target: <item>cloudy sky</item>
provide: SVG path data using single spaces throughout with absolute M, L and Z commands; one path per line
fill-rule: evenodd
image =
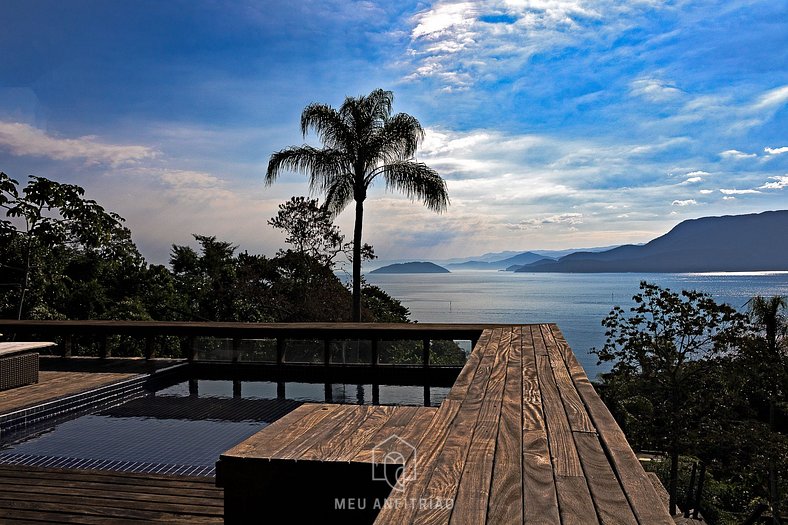
M 647 241 L 687 218 L 788 208 L 788 7 L 787 1 L 535 0 L 444 2 L 320 0 L 212 1 L 4 0 L 0 5 L 0 170 L 21 181 L 31 173 L 84 186 L 89 196 L 125 217 L 141 250 L 151 261 L 166 262 L 171 243 L 189 244 L 191 232 L 218 236 L 252 252 L 273 254 L 283 240 L 265 224 L 281 201 L 308 191 L 304 176 L 288 175 L 268 189 L 261 182 L 271 152 L 304 141 L 299 133 L 299 113 L 310 101 L 340 105 L 345 96 L 364 94 L 379 87 L 395 91 L 395 110 L 416 115 L 428 132 L 418 157 L 447 178 L 452 206 L 440 216 L 379 186 L 366 205 L 365 237 L 382 259 L 452 257 L 501 250 L 582 247 Z M 350 234 L 352 213 L 346 210 L 337 221 Z

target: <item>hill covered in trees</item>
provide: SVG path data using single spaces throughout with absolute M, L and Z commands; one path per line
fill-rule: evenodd
M 681 222 L 666 234 L 640 246 L 627 245 L 600 252 L 576 252 L 561 258 L 557 261 L 540 261 L 525 265 L 515 271 L 522 272 L 682 272 L 744 271 L 777 271 L 788 270 L 788 244 L 780 241 L 788 230 L 788 210 L 733 216 L 707 217 Z

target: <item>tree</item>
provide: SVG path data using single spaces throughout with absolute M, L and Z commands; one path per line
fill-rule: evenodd
M 144 267 L 144 261 L 131 240 L 130 231 L 122 225 L 123 219 L 118 214 L 106 211 L 94 201 L 84 198 L 84 189 L 75 185 L 59 183 L 42 177 L 31 176 L 27 185 L 20 192 L 19 182 L 0 172 L 0 208 L 4 208 L 7 219 L 0 220 L 0 243 L 2 247 L 4 269 L 17 273 L 19 277 L 17 283 L 3 283 L 19 289 L 16 295 L 16 317 L 21 320 L 25 315 L 27 299 L 32 288 L 40 291 L 48 271 L 47 264 L 63 265 L 77 255 L 94 262 L 123 260 L 135 268 Z
M 648 433 L 655 437 L 658 444 L 664 446 L 670 457 L 669 505 L 671 514 L 676 514 L 676 505 L 679 455 L 688 445 L 687 441 L 709 408 L 709 380 L 716 365 L 715 358 L 729 353 L 741 339 L 745 330 L 745 317 L 727 305 L 718 305 L 709 295 L 694 291 L 683 291 L 679 294 L 645 282 L 640 282 L 640 292 L 633 297 L 635 304 L 628 315 L 619 305 L 614 308 L 602 323 L 606 328 L 606 342 L 602 350 L 594 350 L 600 361 L 615 361 L 612 372 L 605 378 L 607 382 L 623 384 L 630 398 L 649 405 Z
M 785 398 L 788 385 L 787 361 L 784 349 L 786 332 L 788 325 L 782 312 L 786 307 L 786 299 L 780 296 L 766 297 L 756 296 L 749 302 L 751 320 L 763 332 L 765 344 L 751 346 L 757 356 L 756 365 L 762 382 L 761 389 L 768 400 L 769 410 L 769 428 L 771 432 L 775 432 L 776 404 Z M 780 523 L 780 510 L 779 481 L 777 459 L 774 452 L 770 451 L 768 460 L 769 498 L 774 524 Z
M 355 217 L 353 241 L 353 281 L 352 314 L 354 321 L 361 321 L 361 262 L 363 211 L 369 188 L 379 176 L 383 177 L 387 188 L 404 192 L 409 198 L 421 200 L 428 208 L 438 212 L 445 210 L 449 202 L 446 184 L 436 171 L 414 160 L 415 153 L 424 136 L 423 130 L 417 119 L 404 113 L 392 114 L 393 92 L 378 89 L 365 96 L 347 97 L 338 110 L 325 104 L 313 103 L 305 108 L 301 116 L 301 131 L 304 139 L 311 128 L 324 145 L 322 149 L 306 145 L 289 147 L 273 154 L 270 159 L 265 177 L 266 185 L 272 184 L 283 169 L 306 173 L 310 179 L 310 190 L 326 194 L 325 207 L 334 217 L 355 200 Z
M 336 264 L 336 258 L 341 254 L 346 256 L 348 261 L 352 261 L 352 244 L 344 241 L 345 237 L 334 223 L 332 215 L 325 207 L 320 207 L 318 199 L 309 199 L 302 197 L 293 197 L 288 201 L 280 205 L 276 216 L 269 220 L 268 224 L 275 228 L 283 230 L 286 234 L 285 242 L 293 245 L 295 252 L 310 256 L 331 268 Z M 365 243 L 361 250 L 361 260 L 371 260 L 375 258 L 373 248 Z

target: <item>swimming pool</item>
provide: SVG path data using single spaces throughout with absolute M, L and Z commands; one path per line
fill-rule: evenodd
M 221 453 L 252 435 L 305 402 L 324 402 L 358 404 L 438 405 L 448 393 L 450 387 L 355 384 L 327 384 L 256 380 L 179 378 L 157 386 L 139 390 L 104 406 L 68 413 L 4 433 L 0 442 L 0 463 L 60 468 L 79 468 L 201 476 L 213 476 L 216 461 Z

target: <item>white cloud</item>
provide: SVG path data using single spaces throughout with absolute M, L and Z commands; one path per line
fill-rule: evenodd
M 456 2 L 439 0 L 410 19 L 410 52 L 412 59 L 412 72 L 405 78 L 411 80 L 422 77 L 437 78 L 451 90 L 465 89 L 487 73 L 510 72 L 520 67 L 534 54 L 547 50 L 563 48 L 586 41 L 604 41 L 608 35 L 621 33 L 634 23 L 626 17 L 641 13 L 641 6 L 630 0 L 609 0 L 602 2 L 588 2 L 576 0 L 497 0 Z M 651 4 L 656 9 L 660 4 Z
M 686 174 L 685 176 L 690 178 L 695 177 L 701 177 L 705 176 L 710 175 L 710 173 L 702 170 L 695 170 L 697 171 L 692 171 Z
M 752 106 L 755 109 L 767 109 L 779 107 L 788 102 L 788 84 L 771 90 L 761 95 Z
M 583 215 L 580 213 L 566 213 L 561 214 L 522 220 L 515 224 L 507 224 L 507 228 L 517 230 L 521 230 L 538 229 L 545 225 L 560 224 L 576 225 L 583 223 Z M 570 227 L 570 231 L 576 231 L 576 228 Z
M 676 206 L 685 207 L 683 206 L 697 205 L 698 203 L 696 200 L 692 199 L 688 199 L 686 200 L 676 200 L 672 201 L 671 205 Z
M 699 192 L 700 194 L 704 194 L 705 195 L 710 194 L 714 192 L 714 190 L 705 189 L 701 189 Z
M 141 161 L 152 159 L 158 156 L 158 152 L 146 146 L 134 145 L 121 145 L 102 142 L 95 136 L 90 135 L 76 138 L 61 138 L 50 135 L 43 131 L 24 123 L 0 121 L 0 148 L 6 148 L 12 155 L 21 156 L 45 157 L 55 160 L 82 160 L 89 165 L 107 164 L 115 167 L 123 165 L 135 164 Z
M 724 158 L 731 159 L 740 160 L 738 159 L 752 158 L 758 155 L 754 153 L 747 153 L 734 149 L 730 149 L 721 152 L 720 156 Z
M 723 199 L 724 200 L 728 201 L 730 200 L 734 200 L 737 198 L 733 196 L 724 196 Z
M 753 194 L 757 194 L 762 192 L 754 189 L 720 189 L 719 191 L 725 195 L 736 195 Z
M 477 10 L 472 2 L 463 2 L 461 3 L 440 5 L 431 10 L 425 11 L 417 15 L 414 19 L 417 23 L 411 34 L 412 38 L 416 39 L 424 37 L 431 38 L 435 38 L 451 29 L 456 32 L 458 28 L 467 28 L 473 24 L 475 20 Z
M 775 176 L 769 177 L 770 180 L 774 180 L 776 182 L 768 182 L 763 185 L 758 187 L 760 189 L 782 189 L 788 187 L 788 175 L 784 175 L 782 176 Z
M 198 188 L 215 189 L 225 186 L 225 182 L 217 177 L 209 173 L 183 170 L 161 170 L 159 173 L 161 180 L 171 186 L 178 189 L 187 188 Z
M 784 153 L 788 153 L 788 146 L 785 147 L 773 148 L 768 147 L 764 148 L 764 152 L 768 155 L 779 155 Z
M 633 95 L 642 97 L 653 102 L 663 102 L 675 98 L 683 93 L 674 83 L 653 78 L 636 80 L 631 83 L 630 92 Z
M 703 181 L 703 178 L 699 176 L 693 176 L 695 177 L 690 177 L 681 183 L 679 184 L 684 185 L 693 184 L 698 183 Z

